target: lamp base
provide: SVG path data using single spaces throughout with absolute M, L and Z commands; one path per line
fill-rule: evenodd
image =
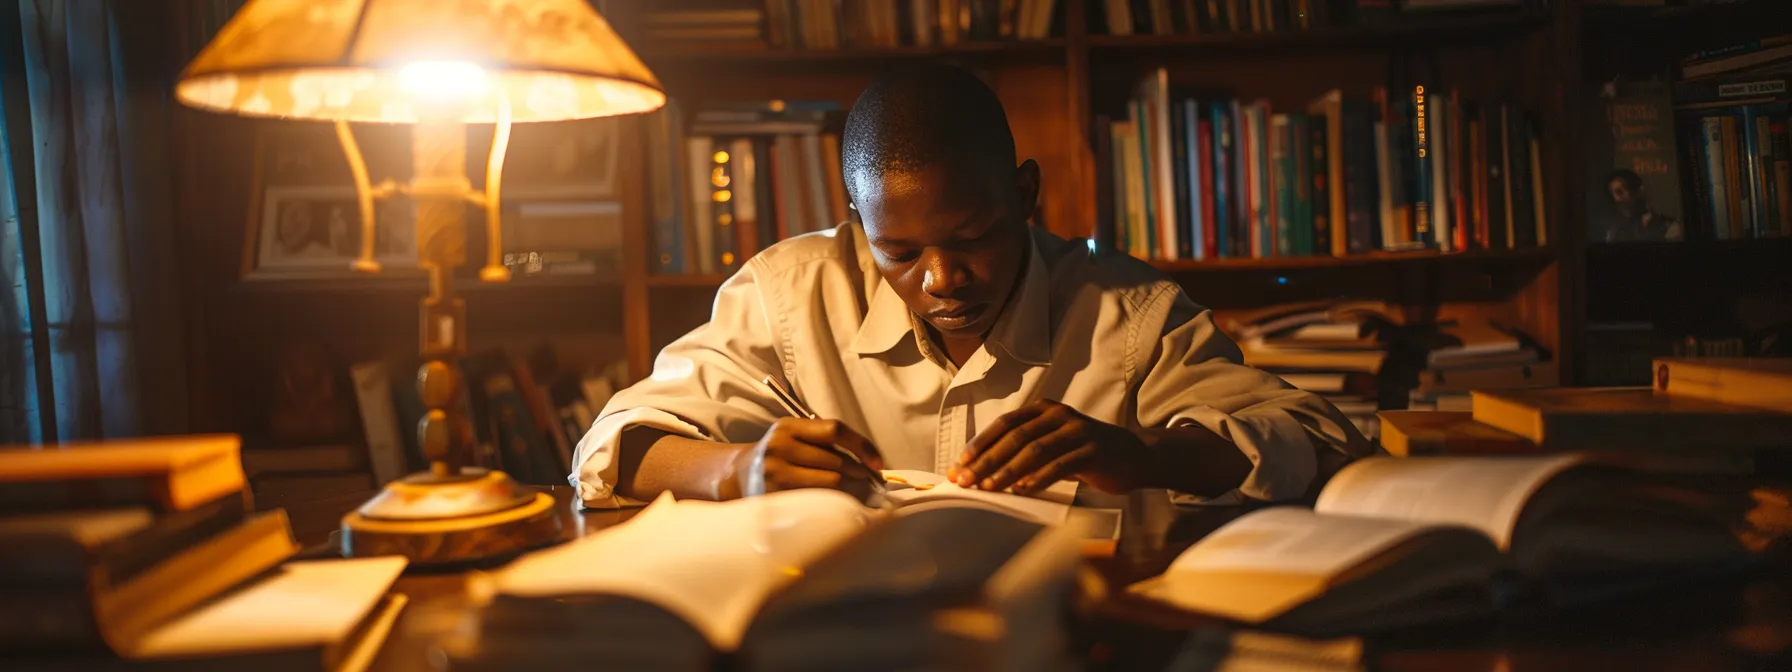
M 557 541 L 561 530 L 552 495 L 524 488 L 503 472 L 468 469 L 456 475 L 416 474 L 388 484 L 383 492 L 341 520 L 341 553 L 346 557 L 402 555 L 418 566 L 454 564 L 499 559 Z

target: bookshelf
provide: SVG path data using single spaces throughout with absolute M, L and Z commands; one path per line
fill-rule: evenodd
M 1643 265 L 1661 254 L 1698 253 L 1680 250 L 1640 255 L 1586 250 L 1581 145 L 1585 61 L 1599 58 L 1587 37 L 1632 31 L 1641 36 L 1664 36 L 1696 17 L 1772 18 L 1774 2 L 1723 8 L 1594 8 L 1578 0 L 1555 0 L 1543 11 L 1445 13 L 1378 25 L 1277 33 L 1112 36 L 1097 33 L 1100 0 L 1058 0 L 1051 38 L 1031 41 L 965 42 L 953 46 L 829 50 L 666 48 L 630 35 L 628 13 L 650 3 L 607 3 L 610 17 L 673 96 L 695 108 L 707 100 L 820 99 L 848 104 L 884 68 L 918 59 L 956 62 L 982 75 L 1005 103 L 1020 155 L 1040 162 L 1045 186 L 1034 222 L 1062 236 L 1111 240 L 1110 224 L 1097 221 L 1097 173 L 1091 139 L 1094 118 L 1121 109 L 1133 83 L 1149 68 L 1166 67 L 1174 84 L 1265 98 L 1278 108 L 1294 110 L 1331 87 L 1356 96 L 1386 81 L 1391 62 L 1424 58 L 1449 86 L 1511 100 L 1531 111 L 1538 131 L 1549 234 L 1545 247 L 1509 250 L 1388 252 L 1341 257 L 1318 256 L 1156 262 L 1198 301 L 1223 313 L 1277 302 L 1347 295 L 1388 300 L 1422 316 L 1483 316 L 1517 327 L 1544 347 L 1568 384 L 1576 381 L 1589 263 Z M 274 341 L 293 335 L 315 335 L 355 356 L 415 349 L 415 300 L 424 287 L 405 278 L 262 284 L 240 280 L 241 254 L 255 122 L 181 111 L 184 185 L 207 185 L 203 193 L 182 194 L 182 212 L 190 232 L 183 247 L 201 262 L 186 270 L 195 343 L 188 368 L 195 381 L 194 428 L 236 431 L 252 413 L 253 366 Z M 633 378 L 645 377 L 660 347 L 706 319 L 723 274 L 656 275 L 647 267 L 654 249 L 646 205 L 644 133 L 638 120 L 624 120 L 618 193 L 623 203 L 620 273 L 607 278 L 525 278 L 497 287 L 465 282 L 474 345 L 544 338 L 601 360 L 626 359 Z
M 1534 113 L 1544 145 L 1545 197 L 1552 232 L 1545 247 L 1441 253 L 1435 251 L 1379 252 L 1343 257 L 1311 256 L 1152 262 L 1187 287 L 1195 300 L 1223 313 L 1281 301 L 1322 298 L 1337 290 L 1401 302 L 1418 314 L 1478 315 L 1500 319 L 1538 340 L 1559 366 L 1572 361 L 1571 300 L 1579 271 L 1561 264 L 1579 242 L 1553 233 L 1575 215 L 1562 195 L 1571 192 L 1572 154 L 1564 144 L 1574 133 L 1566 89 L 1575 71 L 1558 65 L 1579 60 L 1573 46 L 1580 3 L 1560 0 L 1544 11 L 1446 12 L 1377 25 L 1278 32 L 1114 36 L 1100 33 L 1101 0 L 1060 0 L 1050 40 L 959 43 L 955 46 L 828 50 L 774 49 L 739 51 L 701 48 L 667 49 L 642 40 L 634 43 L 674 98 L 699 106 L 703 100 L 790 98 L 835 100 L 846 106 L 881 69 L 909 60 L 940 58 L 982 74 L 1005 103 L 1020 154 L 1040 162 L 1045 186 L 1034 222 L 1062 236 L 1111 241 L 1108 225 L 1096 222 L 1097 173 L 1091 139 L 1095 115 L 1112 113 L 1147 68 L 1166 67 L 1175 85 L 1264 97 L 1283 109 L 1303 109 L 1307 101 L 1333 86 L 1357 95 L 1384 81 L 1393 58 L 1422 58 L 1434 61 L 1447 83 L 1491 81 L 1482 93 L 1510 98 Z M 625 339 L 632 376 L 645 376 L 659 347 L 706 319 L 714 291 L 726 274 L 656 275 L 637 267 L 624 273 Z M 626 259 L 651 259 L 651 234 L 639 216 L 629 216 L 632 233 Z M 621 14 L 614 21 L 626 36 L 631 18 Z

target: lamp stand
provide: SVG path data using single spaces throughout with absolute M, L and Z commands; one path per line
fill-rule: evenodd
M 465 212 L 469 202 L 486 204 L 493 234 L 496 229 L 497 178 L 508 133 L 507 119 L 495 140 L 485 194 L 473 191 L 466 176 L 465 124 L 457 122 L 426 121 L 413 126 L 413 177 L 408 187 L 369 187 L 364 164 L 345 124 L 337 127 L 356 178 L 363 219 L 363 253 L 357 269 L 378 272 L 372 257 L 372 198 L 406 191 L 415 203 L 415 223 L 420 265 L 428 274 L 430 293 L 421 301 L 419 331 L 422 363 L 415 378 L 426 413 L 416 429 L 421 450 L 430 461 L 430 470 L 399 479 L 341 521 L 341 551 L 348 558 L 400 554 L 419 566 L 500 558 L 554 541 L 561 530 L 550 495 L 520 485 L 503 472 L 467 466 L 475 443 L 471 424 L 460 404 L 464 379 L 457 363 L 465 353 L 465 304 L 455 293 L 453 270 L 466 261 Z M 480 273 L 483 280 L 501 282 L 509 278 L 501 265 L 489 265 Z M 496 259 L 499 240 L 493 235 L 491 258 Z

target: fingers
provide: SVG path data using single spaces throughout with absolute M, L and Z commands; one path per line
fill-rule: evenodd
M 1037 417 L 1046 410 L 1047 404 L 1039 402 L 1034 402 L 1000 416 L 972 438 L 961 453 L 958 462 L 959 466 L 968 466 L 987 451 L 1005 435 Z M 953 467 L 953 471 L 962 471 L 957 467 Z M 958 483 L 968 487 L 969 483 Z
M 1051 433 L 1078 415 L 1067 407 L 1053 403 L 1045 402 L 1005 415 L 979 434 L 979 438 L 1012 425 L 991 439 L 991 445 L 982 450 L 959 470 L 955 482 L 962 487 L 979 487 L 990 490 L 999 490 L 999 485 L 991 479 L 995 472 L 1012 460 L 1030 443 Z M 1015 417 L 1029 417 L 1025 420 L 1015 421 Z
M 982 481 L 981 488 L 993 491 L 1002 491 L 1026 476 L 1031 483 L 1036 471 L 1042 469 L 1073 448 L 1086 443 L 1085 431 L 1073 420 L 1053 428 L 1044 435 L 1028 442 L 1010 459 Z
M 777 457 L 766 457 L 764 477 L 766 492 L 806 488 L 818 488 L 839 489 L 844 476 L 838 471 L 811 468 L 795 465 Z
M 1078 446 L 1053 458 L 1042 467 L 1034 470 L 1032 474 L 1021 477 L 1014 485 L 1014 491 L 1019 494 L 1034 494 L 1060 480 L 1071 479 L 1094 457 L 1095 449 L 1094 444 L 1085 442 Z
M 774 427 L 774 432 L 780 431 L 787 432 L 790 437 L 807 444 L 824 447 L 837 446 L 851 452 L 871 469 L 883 469 L 883 461 L 880 454 L 871 442 L 844 423 L 837 420 L 819 419 L 783 418 Z

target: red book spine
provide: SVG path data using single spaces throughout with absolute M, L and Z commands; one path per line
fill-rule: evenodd
M 1203 174 L 1213 178 L 1205 184 L 1195 185 L 1198 189 L 1203 216 L 1202 221 L 1208 224 L 1204 227 L 1202 240 L 1203 258 L 1212 259 L 1219 257 L 1217 228 L 1226 224 L 1218 221 L 1212 180 L 1224 180 L 1226 176 L 1212 174 L 1211 170 L 1215 163 L 1209 159 L 1214 151 L 1211 121 L 1203 119 L 1197 123 L 1197 151 Z

